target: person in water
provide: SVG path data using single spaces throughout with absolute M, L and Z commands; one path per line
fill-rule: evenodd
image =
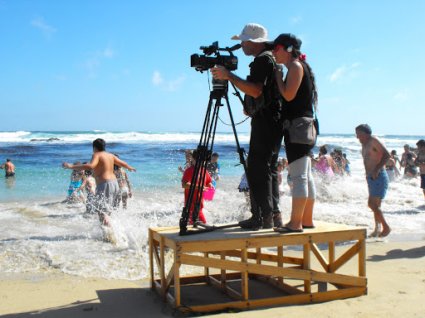
M 389 153 L 383 144 L 374 136 L 372 136 L 372 131 L 369 125 L 365 124 L 361 124 L 355 128 L 356 135 L 362 146 L 362 155 L 366 172 L 369 193 L 368 204 L 369 208 L 374 212 L 375 228 L 369 237 L 384 237 L 390 234 L 391 229 L 385 219 L 381 207 L 381 202 L 385 197 L 388 187 L 388 176 L 384 166 L 390 157 Z M 382 225 L 382 231 L 379 230 Z
M 67 197 L 64 202 L 69 203 L 73 203 L 80 202 L 85 203 L 85 197 L 83 193 L 83 189 L 85 188 L 85 175 L 84 170 L 79 171 L 77 170 L 73 170 L 70 177 L 70 184 L 69 184 Z M 75 164 L 73 165 L 78 165 L 82 163 L 78 161 L 73 163 Z
M 322 176 L 323 180 L 328 181 L 332 180 L 334 176 L 334 170 L 338 169 L 334 160 L 328 153 L 327 147 L 323 144 L 319 149 L 319 154 L 318 159 L 315 159 L 316 162 L 315 165 L 316 172 L 321 176 Z
M 6 159 L 6 162 L 0 166 L 0 168 L 5 170 L 5 177 L 7 178 L 16 176 L 15 175 L 15 166 L 10 159 Z
M 198 176 L 198 183 L 195 188 L 192 199 L 191 205 L 189 208 L 189 224 L 193 224 L 192 214 L 195 208 L 195 204 L 199 195 L 199 190 L 201 187 L 205 190 L 213 187 L 212 183 L 212 179 L 209 173 L 202 168 L 200 168 Z M 191 164 L 184 172 L 182 179 L 182 188 L 184 188 L 185 207 L 188 203 L 192 178 L 195 171 L 195 166 L 198 155 L 198 151 L 194 149 L 191 153 Z M 203 214 L 204 199 L 203 195 L 200 195 L 200 205 L 198 217 L 199 221 L 206 224 L 206 219 L 204 213 Z M 200 180 L 200 175 L 201 177 L 205 171 L 205 177 L 202 184 L 202 180 Z
M 416 159 L 415 160 L 415 164 L 419 167 L 421 180 L 421 187 L 423 191 L 424 197 L 425 195 L 425 140 L 421 138 L 416 144 L 418 148 L 418 154 Z
M 136 169 L 129 165 L 124 161 L 118 158 L 114 155 L 106 151 L 106 142 L 102 139 L 99 138 L 93 141 L 93 155 L 91 161 L 86 164 L 75 165 L 65 162 L 61 165 L 66 169 L 72 169 L 78 171 L 92 169 L 96 180 L 97 188 L 96 186 L 95 203 L 95 210 L 98 214 L 101 224 L 106 226 L 110 226 L 109 216 L 112 211 L 112 207 L 115 200 L 119 193 L 119 186 L 115 175 L 113 169 L 115 165 L 126 168 L 130 171 L 136 171 Z
M 128 175 L 123 168 L 116 165 L 114 165 L 114 172 L 118 182 L 120 190 L 120 192 L 114 204 L 115 207 L 119 207 L 121 201 L 122 201 L 122 205 L 124 209 L 127 209 L 127 200 L 132 197 L 132 189 L 130 181 Z M 116 156 L 119 158 L 118 154 Z

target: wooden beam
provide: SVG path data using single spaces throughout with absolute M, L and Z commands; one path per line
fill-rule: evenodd
M 310 256 L 310 244 L 311 242 L 304 244 L 303 249 L 303 259 L 304 257 L 303 269 L 307 271 L 310 271 L 311 267 Z M 304 280 L 304 291 L 307 293 L 311 293 L 311 280 L 310 278 Z
M 360 246 L 358 256 L 358 265 L 359 269 L 358 274 L 359 276 L 366 277 L 366 240 L 364 239 L 362 239 L 358 242 L 360 242 Z
M 361 245 L 360 241 L 355 244 L 339 257 L 339 258 L 329 265 L 329 272 L 333 273 L 334 272 L 335 272 L 355 255 L 357 254 L 361 247 Z
M 174 304 L 177 309 L 181 304 L 181 297 L 180 276 L 180 256 L 178 252 L 178 249 L 174 249 L 174 266 L 173 264 L 174 271 L 174 300 L 175 298 Z
M 148 233 L 149 237 L 149 255 L 150 273 L 150 283 L 152 290 L 154 287 L 154 270 L 153 251 L 153 234 L 151 229 L 150 228 Z
M 318 247 L 315 243 L 311 242 L 310 246 L 311 248 L 311 250 L 316 257 L 319 262 L 325 271 L 328 271 L 329 264 L 327 262 L 325 258 L 321 252 Z
M 166 283 L 164 292 L 167 293 L 168 293 L 168 291 L 171 285 L 171 283 L 174 277 L 174 269 L 175 263 L 174 263 L 171 268 L 168 274 L 166 279 Z
M 242 300 L 248 300 L 249 296 L 249 279 L 248 272 L 245 268 L 245 270 L 241 271 L 241 282 Z M 246 264 L 248 259 L 247 258 L 247 249 L 245 248 L 246 249 L 242 249 L 241 262 Z
M 230 297 L 235 300 L 240 300 L 242 299 L 242 295 L 238 292 L 229 286 L 227 285 L 223 286 L 221 282 L 221 281 L 212 276 L 210 276 L 210 281 L 212 286 L 218 289 Z
M 159 268 L 161 284 L 162 289 L 161 293 L 165 301 L 165 284 L 166 280 L 165 273 L 165 250 L 164 237 L 161 237 L 160 242 L 160 264 Z

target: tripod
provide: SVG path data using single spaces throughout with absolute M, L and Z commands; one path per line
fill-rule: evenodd
M 201 206 L 208 162 L 211 156 L 215 137 L 219 112 L 221 106 L 223 106 L 222 99 L 225 100 L 231 122 L 232 129 L 235 137 L 237 150 L 240 160 L 240 162 L 243 166 L 245 173 L 247 173 L 247 169 L 245 157 L 246 155 L 245 150 L 240 146 L 230 105 L 228 95 L 228 81 L 213 80 L 213 89 L 210 93 L 208 105 L 199 143 L 197 147 L 197 154 L 187 198 L 182 213 L 179 224 L 180 228 L 180 235 L 186 235 L 195 234 L 213 231 L 219 229 L 238 227 L 239 223 L 220 226 L 211 226 L 198 221 L 198 217 Z M 187 226 L 190 216 L 196 230 L 188 230 Z M 231 83 L 236 95 L 243 105 L 242 97 L 236 88 L 233 83 Z

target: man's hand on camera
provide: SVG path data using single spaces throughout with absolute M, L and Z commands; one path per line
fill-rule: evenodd
M 230 76 L 230 71 L 228 70 L 224 67 L 220 65 L 216 65 L 215 67 L 210 69 L 214 79 L 219 80 L 229 80 Z

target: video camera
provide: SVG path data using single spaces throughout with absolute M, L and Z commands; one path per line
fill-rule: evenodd
M 199 49 L 203 51 L 204 55 L 194 54 L 191 55 L 191 67 L 195 68 L 195 70 L 202 72 L 208 70 L 216 65 L 220 65 L 231 71 L 233 71 L 237 69 L 238 58 L 233 55 L 232 51 L 239 49 L 242 45 L 238 44 L 232 47 L 219 48 L 217 41 L 208 46 L 201 46 Z M 226 51 L 231 55 L 221 55 L 219 51 Z M 214 54 L 214 57 L 210 56 L 210 55 Z

